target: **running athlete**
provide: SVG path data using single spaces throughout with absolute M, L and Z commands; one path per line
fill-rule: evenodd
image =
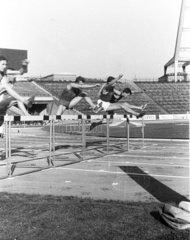
M 84 98 L 94 111 L 96 110 L 96 104 L 94 104 L 88 94 L 82 91 L 81 89 L 98 87 L 101 85 L 99 84 L 90 85 L 88 84 L 83 84 L 85 83 L 85 79 L 82 77 L 80 76 L 76 78 L 75 83 L 71 83 L 67 85 L 65 89 L 63 89 L 63 91 L 59 101 L 59 106 L 56 115 L 60 115 L 63 114 L 66 109 L 70 109 L 77 105 L 80 101 Z
M 34 102 L 34 96 L 33 96 L 26 100 L 26 99 L 19 95 L 16 91 L 12 89 L 13 85 L 16 80 L 15 74 L 16 75 L 22 75 L 25 71 L 28 64 L 28 60 L 23 60 L 22 63 L 21 69 L 17 71 L 18 70 L 11 70 L 7 69 L 7 60 L 4 56 L 0 56 L 0 115 L 5 115 L 7 110 L 12 106 L 16 104 L 18 104 L 19 109 L 20 108 L 24 115 L 29 115 L 25 107 L 25 104 L 29 109 L 32 105 L 33 100 Z
M 97 108 L 96 113 L 100 112 L 101 111 L 105 111 L 109 113 L 107 114 L 114 114 L 114 111 L 117 110 L 123 109 L 126 113 L 136 116 L 137 119 L 144 116 L 145 114 L 146 113 L 142 111 L 146 106 L 146 105 L 139 106 L 131 105 L 126 102 L 122 103 L 117 102 L 122 98 L 126 98 L 133 93 L 138 93 L 144 91 L 131 91 L 131 89 L 127 88 L 126 88 L 121 91 L 115 89 L 114 86 L 117 81 L 123 76 L 119 74 L 119 77 L 114 79 L 112 76 L 107 79 L 107 83 L 102 86 L 98 94 L 99 98 L 98 102 L 97 103 Z M 90 130 L 99 125 L 104 124 L 104 120 L 100 120 L 102 121 L 92 123 L 90 127 Z M 136 109 L 140 110 L 143 112 L 137 112 L 131 109 Z

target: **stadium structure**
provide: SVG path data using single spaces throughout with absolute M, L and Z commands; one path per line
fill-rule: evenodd
M 27 50 L 16 49 L 0 48 L 0 56 L 4 56 L 8 61 L 8 68 L 14 70 L 16 70 L 20 68 L 20 65 L 21 61 L 28 58 L 28 54 Z M 27 73 L 27 70 L 26 71 Z
M 164 75 L 158 80 L 162 82 L 173 80 L 176 81 L 180 81 L 183 76 L 184 81 L 189 81 L 190 77 L 188 72 L 186 70 L 188 65 L 189 67 L 190 63 L 190 0 L 182 0 L 181 8 L 178 26 L 176 41 L 174 53 L 173 57 L 164 65 Z M 168 67 L 172 67 L 174 69 L 174 73 L 167 74 Z M 182 72 L 177 72 L 181 68 Z
M 190 39 L 190 21 L 188 21 L 190 6 L 190 0 L 182 0 L 182 4 L 180 14 L 174 55 L 168 63 L 164 65 L 164 75 L 156 81 L 155 80 L 151 81 L 132 81 L 124 80 L 117 84 L 116 88 L 121 89 L 125 87 L 129 87 L 133 90 L 142 90 L 145 92 L 141 94 L 132 94 L 127 101 L 129 104 L 138 105 L 148 104 L 146 109 L 147 115 L 174 114 L 185 114 L 189 113 L 189 86 L 190 88 L 189 76 L 185 69 L 190 63 L 190 47 L 188 39 Z M 18 81 L 13 88 L 20 94 L 25 97 L 28 97 L 35 94 L 35 101 L 32 108 L 30 109 L 30 113 L 35 115 L 42 114 L 44 115 L 48 113 L 55 114 L 58 106 L 58 102 L 61 95 L 62 91 L 70 81 L 74 81 L 76 77 L 76 74 L 66 73 L 56 73 L 31 81 Z M 6 56 L 10 61 L 10 67 L 17 70 L 20 66 L 20 61 L 27 58 L 27 50 L 4 49 L 0 48 L 0 54 Z M 76 107 L 75 109 L 65 111 L 65 114 L 77 114 L 81 113 L 86 114 L 94 114 L 87 103 L 83 100 Z M 93 88 L 85 90 L 92 99 L 95 104 L 96 102 L 98 89 Z M 103 80 L 86 79 L 87 84 L 103 83 Z M 8 112 L 8 114 L 15 115 L 19 114 L 19 112 L 12 108 Z M 174 73 L 167 73 L 167 68 L 173 66 L 174 66 Z M 183 71 L 182 73 L 178 73 L 178 63 L 180 63 Z
M 76 74 L 72 73 L 68 73 L 64 72 L 66 73 L 56 73 L 45 76 L 41 78 L 41 81 L 75 81 L 76 77 Z

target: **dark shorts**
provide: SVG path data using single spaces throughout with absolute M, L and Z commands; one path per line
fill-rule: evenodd
M 77 96 L 81 97 L 85 97 L 89 95 L 85 92 L 82 92 Z
M 74 96 L 74 98 L 69 101 L 70 100 L 65 100 L 64 98 L 60 98 L 59 101 L 59 103 L 57 104 L 64 106 L 68 109 L 69 107 L 70 102 L 75 98 Z M 81 92 L 78 96 L 77 94 L 76 97 L 81 97 L 82 98 L 87 96 L 89 95 L 85 92 Z
M 65 108 L 69 108 L 70 101 L 64 100 L 65 99 L 60 99 L 58 105 L 61 105 L 67 107 Z

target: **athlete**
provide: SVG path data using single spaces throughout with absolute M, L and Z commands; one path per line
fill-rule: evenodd
M 7 69 L 7 60 L 4 56 L 0 56 L 0 115 L 5 115 L 8 109 L 12 106 L 16 104 L 18 104 L 18 106 L 23 113 L 25 115 L 29 115 L 29 114 L 25 107 L 26 105 L 28 108 L 32 107 L 32 103 L 34 100 L 34 96 L 33 96 L 28 99 L 26 99 L 21 96 L 13 89 L 12 88 L 16 80 L 16 75 L 22 75 L 26 70 L 26 68 L 29 62 L 27 60 L 23 60 L 22 63 L 20 70 L 11 70 Z M 0 127 L 3 123 L 4 122 L 0 122 Z
M 97 113 L 101 111 L 105 111 L 109 113 L 110 114 L 114 114 L 114 111 L 117 110 L 123 109 L 126 113 L 136 116 L 137 119 L 144 116 L 145 114 L 146 113 L 142 111 L 146 106 L 147 105 L 137 106 L 133 105 L 126 103 L 128 102 L 119 103 L 118 101 L 123 98 L 126 98 L 133 93 L 139 93 L 144 91 L 131 91 L 131 89 L 127 88 L 126 88 L 121 91 L 115 89 L 114 87 L 116 83 L 123 76 L 121 75 L 117 78 L 110 77 L 107 79 L 107 83 L 102 86 L 98 94 L 99 98 L 97 102 L 96 114 Z M 91 130 L 95 127 L 101 124 L 104 124 L 104 120 L 100 120 L 102 121 L 92 123 L 90 127 L 90 131 Z M 141 111 L 140 113 L 133 110 L 134 109 L 141 110 Z
M 85 79 L 83 77 L 79 76 L 78 76 L 75 81 L 75 83 L 69 83 L 63 91 L 59 101 L 59 106 L 56 115 L 62 115 L 66 109 L 70 109 L 77 105 L 80 101 L 84 98 L 94 111 L 96 110 L 96 104 L 94 104 L 88 94 L 82 91 L 81 89 L 98 87 L 101 85 L 99 84 L 90 85 L 88 84 L 83 84 L 85 83 Z

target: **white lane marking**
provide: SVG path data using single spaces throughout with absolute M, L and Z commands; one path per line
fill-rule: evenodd
M 103 158 L 115 156 L 118 157 L 135 157 L 150 158 L 156 158 L 163 159 L 161 158 L 167 159 L 165 158 L 170 158 L 174 159 L 173 158 L 181 160 L 189 160 L 189 158 L 182 157 L 170 156 L 162 156 L 146 155 L 129 155 L 131 154 L 127 155 L 112 154 L 110 155 L 102 156 Z
M 165 175 L 149 174 L 150 175 L 145 174 L 133 173 L 117 172 L 113 171 L 109 171 L 103 170 L 105 171 L 99 170 L 95 170 L 83 169 L 67 168 L 62 167 L 58 167 L 58 168 L 55 169 L 58 170 L 64 170 L 75 171 L 90 172 L 98 173 L 102 172 L 100 173 L 114 174 L 129 175 L 145 176 L 160 177 L 172 178 L 176 178 L 189 179 L 190 177 L 179 176 Z
M 173 163 L 165 164 L 148 163 L 136 162 L 132 162 L 124 161 L 126 162 L 111 161 L 109 160 L 110 163 L 113 164 L 113 163 L 126 164 L 141 165 L 157 166 L 165 166 L 172 167 L 170 166 L 175 167 L 181 167 L 190 168 L 190 166 L 188 165 L 174 165 Z M 106 163 L 109 161 L 107 161 L 99 160 L 101 161 L 93 160 L 86 160 L 89 162 L 95 162 L 102 163 L 102 162 Z

